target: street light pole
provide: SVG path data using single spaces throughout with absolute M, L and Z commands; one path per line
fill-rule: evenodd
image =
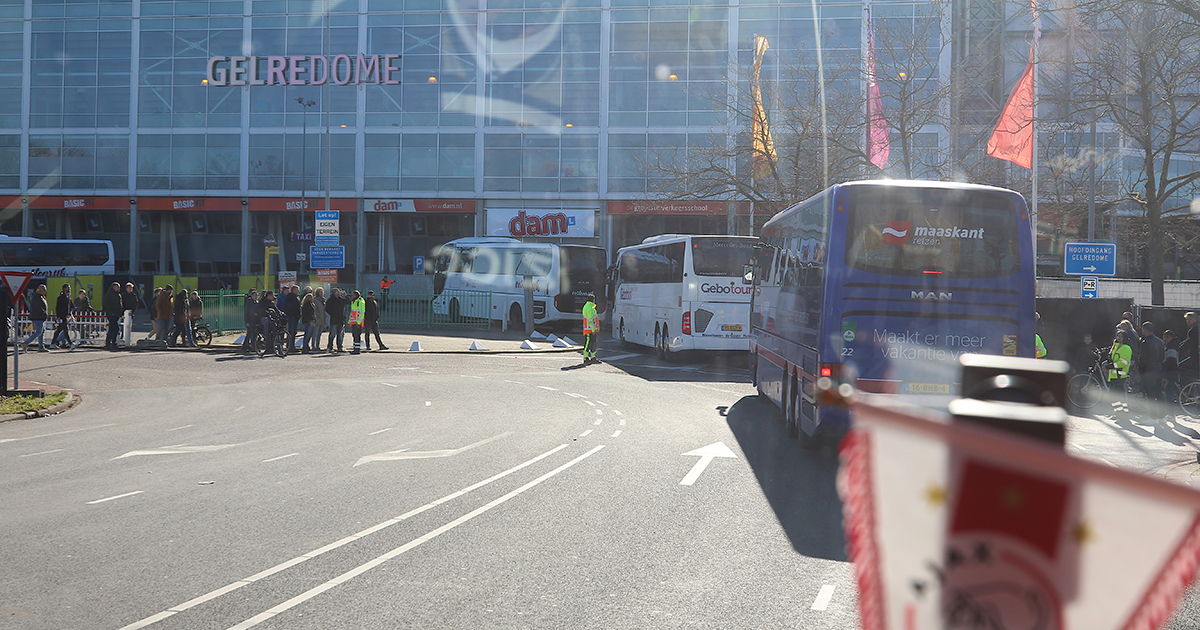
M 302 111 L 302 170 L 301 174 L 302 192 L 300 215 L 300 233 L 304 235 L 304 219 L 307 206 L 306 201 L 306 143 L 307 133 L 306 129 L 307 109 L 316 104 L 313 100 L 306 100 L 298 96 L 295 100 L 304 108 Z M 302 272 L 306 265 L 301 263 L 300 269 Z M 305 247 L 302 240 L 301 248 Z

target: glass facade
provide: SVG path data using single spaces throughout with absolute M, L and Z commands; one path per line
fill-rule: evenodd
M 735 68 L 744 81 L 755 35 L 765 35 L 772 45 L 762 73 L 772 77 L 800 51 L 815 50 L 813 8 L 809 2 L 700 0 L 240 0 L 230 1 L 0 0 L 0 194 L 23 198 L 26 234 L 67 236 L 76 211 L 30 210 L 29 197 L 82 195 L 108 198 L 94 212 L 122 216 L 99 224 L 97 235 L 138 248 L 129 260 L 136 271 L 174 266 L 157 239 L 187 234 L 223 235 L 212 253 L 199 244 L 183 255 L 208 268 L 257 272 L 243 228 L 255 235 L 307 230 L 312 220 L 270 216 L 288 211 L 246 209 L 176 222 L 170 209 L 130 210 L 128 197 L 323 198 L 357 200 L 359 213 L 342 237 L 359 236 L 358 221 L 366 221 L 365 239 L 350 244 L 364 268 L 394 269 L 427 244 L 415 241 L 374 262 L 375 252 L 418 236 L 443 238 L 479 234 L 488 207 L 591 208 L 603 219 L 609 202 L 656 198 L 679 184 L 648 169 L 653 160 L 696 161 L 745 122 L 732 119 L 726 102 L 741 90 L 729 85 Z M 734 224 L 716 210 L 703 217 L 617 217 L 582 238 L 614 249 L 657 230 L 724 231 Z M 826 55 L 858 57 L 862 46 L 862 4 L 821 2 L 817 15 Z M 365 199 L 473 200 L 476 220 L 467 222 L 462 211 L 426 221 L 362 219 Z M 875 3 L 892 21 L 921 15 L 925 2 Z M 212 79 L 214 56 L 231 78 L 238 63 L 244 85 L 221 85 Z M 12 212 L 0 215 L 3 228 L 13 230 Z M 127 232 L 107 236 L 107 226 Z

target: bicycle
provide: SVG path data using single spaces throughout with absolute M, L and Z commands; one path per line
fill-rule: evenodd
M 208 324 L 204 322 L 202 317 L 192 321 L 193 340 L 197 345 L 210 346 L 213 337 L 213 334 Z
M 1191 417 L 1200 417 L 1200 380 L 1196 380 L 1188 383 L 1180 388 L 1177 397 L 1178 404 L 1183 413 Z
M 279 317 L 271 317 L 271 324 L 272 332 L 267 334 L 260 325 L 254 341 L 254 348 L 259 357 L 263 357 L 268 352 L 274 352 L 279 358 L 285 358 L 289 352 L 287 340 L 286 319 Z
M 1096 405 L 1104 394 L 1111 391 L 1107 376 L 1107 369 L 1113 366 L 1107 357 L 1106 349 L 1097 349 L 1092 352 L 1095 356 L 1095 362 L 1088 368 L 1088 372 L 1073 376 L 1068 382 L 1067 396 L 1071 403 L 1081 409 L 1087 409 Z M 1196 392 L 1200 399 L 1200 384 L 1198 382 Z

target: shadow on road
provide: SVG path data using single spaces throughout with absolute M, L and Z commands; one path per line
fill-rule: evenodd
M 834 449 L 807 450 L 786 435 L 780 414 L 772 404 L 762 402 L 756 397 L 746 396 L 723 412 L 764 493 L 794 548 L 805 556 L 841 561 L 847 560 L 842 524 L 842 508 L 835 484 L 838 462 Z
M 750 383 L 746 352 L 718 351 L 706 351 L 686 352 L 673 355 L 670 362 L 663 361 L 647 350 L 622 348 L 614 342 L 600 346 L 600 358 L 605 364 L 647 381 L 662 382 L 727 382 Z M 614 362 L 609 359 L 614 356 L 620 358 Z

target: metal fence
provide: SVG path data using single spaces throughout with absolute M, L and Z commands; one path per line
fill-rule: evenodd
M 448 291 L 435 296 L 431 293 L 417 294 L 390 294 L 384 299 L 378 299 L 381 309 L 379 324 L 381 328 L 439 328 L 488 329 L 491 323 L 492 297 L 491 292 L 463 291 Z M 204 305 L 203 318 L 214 332 L 244 331 L 244 293 L 229 291 L 200 292 L 200 297 Z

